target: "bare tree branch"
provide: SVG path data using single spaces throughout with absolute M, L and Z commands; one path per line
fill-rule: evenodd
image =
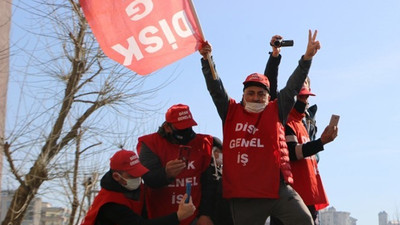
M 15 167 L 10 151 L 10 144 L 7 142 L 5 142 L 4 145 L 3 150 L 10 167 L 10 169 L 12 173 L 13 174 L 20 184 L 20 185 L 24 185 L 24 181 L 21 179 L 21 175 L 19 175 L 17 169 Z
M 48 191 L 41 188 L 48 183 L 57 181 L 66 184 L 62 191 L 73 195 L 68 199 L 74 212 L 69 221 L 70 225 L 77 224 L 85 211 L 84 198 L 90 203 L 90 197 L 98 177 L 82 187 L 78 185 L 86 179 L 85 168 L 82 162 L 107 152 L 110 146 L 116 147 L 115 139 L 120 138 L 118 145 L 131 138 L 136 130 L 134 126 L 128 130 L 121 130 L 119 126 L 126 126 L 115 122 L 122 118 L 127 121 L 138 121 L 137 128 L 146 129 L 139 125 L 152 113 L 157 113 L 162 104 L 148 101 L 153 98 L 157 91 L 169 84 L 173 78 L 167 77 L 159 82 L 149 85 L 146 81 L 149 77 L 142 77 L 108 59 L 100 49 L 85 20 L 78 0 L 39 0 L 25 1 L 17 0 L 15 7 L 18 12 L 28 13 L 32 18 L 40 18 L 25 28 L 17 26 L 28 34 L 25 40 L 23 36 L 13 43 L 14 57 L 21 57 L 22 60 L 16 60 L 12 67 L 11 73 L 15 74 L 15 82 L 19 82 L 21 89 L 15 113 L 11 113 L 16 124 L 7 135 L 7 143 L 12 143 L 13 149 L 7 146 L 6 156 L 11 174 L 16 177 L 18 182 L 14 196 L 2 225 L 20 224 L 29 204 L 36 195 Z M 100 168 L 92 166 L 94 172 Z M 56 188 L 48 186 L 50 192 Z M 75 151 L 71 150 L 75 144 Z

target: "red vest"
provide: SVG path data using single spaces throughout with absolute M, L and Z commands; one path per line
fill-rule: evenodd
M 200 181 L 201 175 L 208 167 L 211 161 L 212 140 L 212 136 L 207 135 L 197 134 L 195 138 L 186 145 L 191 146 L 187 169 L 186 167 L 176 178 L 174 182 L 164 187 L 155 189 L 147 187 L 146 190 L 146 205 L 149 218 L 154 218 L 167 215 L 177 211 L 180 200 L 186 192 L 186 183 L 191 181 L 192 185 L 191 194 L 193 203 L 196 207 L 196 212 L 190 217 L 181 221 L 181 225 L 190 224 L 197 215 L 201 197 L 201 183 Z M 140 147 L 142 142 L 154 153 L 158 156 L 163 167 L 165 167 L 167 162 L 178 158 L 179 154 L 179 144 L 172 144 L 162 137 L 157 133 L 139 137 L 139 142 L 137 148 L 138 152 L 140 151 Z
M 292 182 L 287 146 L 284 137 L 284 130 L 278 115 L 278 106 L 276 100 L 269 103 L 262 113 L 252 113 L 245 111 L 244 107 L 231 99 L 223 130 L 224 137 L 223 146 L 223 194 L 225 198 L 279 198 L 280 171 L 288 183 Z
M 319 174 L 316 158 L 314 155 L 300 160 L 295 161 L 291 161 L 292 172 L 294 179 L 293 187 L 300 195 L 307 206 L 315 205 L 316 210 L 323 209 L 329 205 L 329 204 L 322 182 L 321 178 Z M 287 125 L 295 132 L 299 145 L 310 141 L 308 133 L 302 121 L 304 114 L 300 113 L 293 108 L 289 116 Z
M 82 225 L 93 225 L 95 224 L 98 213 L 100 207 L 107 203 L 111 202 L 116 203 L 127 206 L 128 207 L 135 213 L 141 216 L 144 201 L 143 196 L 144 198 L 144 194 L 143 186 L 141 186 L 141 190 L 140 199 L 137 201 L 126 198 L 123 193 L 106 190 L 106 189 L 102 188 L 95 198 L 93 203 L 90 208 L 81 224 Z

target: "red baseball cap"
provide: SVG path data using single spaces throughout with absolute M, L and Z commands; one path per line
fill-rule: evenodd
M 110 167 L 112 170 L 119 171 L 124 171 L 134 177 L 140 177 L 149 171 L 148 169 L 141 164 L 137 155 L 135 152 L 128 150 L 119 150 L 114 154 L 110 160 Z
M 198 125 L 197 124 L 193 118 L 193 117 L 189 109 L 189 106 L 182 104 L 177 104 L 172 106 L 167 110 L 165 118 L 166 118 L 166 122 L 171 123 L 176 129 L 181 130 L 194 126 Z
M 244 86 L 244 89 L 250 86 L 260 86 L 264 88 L 269 91 L 270 84 L 268 79 L 265 75 L 257 73 L 252 73 L 245 78 L 247 79 L 243 82 Z
M 303 86 L 303 87 L 300 91 L 298 95 L 301 96 L 315 96 L 315 94 L 311 93 L 309 89 L 308 88 Z

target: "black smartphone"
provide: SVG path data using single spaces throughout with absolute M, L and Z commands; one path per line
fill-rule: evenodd
M 183 161 L 187 164 L 189 160 L 191 150 L 191 146 L 180 145 L 179 148 L 179 154 L 178 159 L 179 159 Z

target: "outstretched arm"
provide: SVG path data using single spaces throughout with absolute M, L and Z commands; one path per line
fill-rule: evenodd
M 286 137 L 289 153 L 290 160 L 293 161 L 300 160 L 306 157 L 314 155 L 323 150 L 324 150 L 324 145 L 332 141 L 336 138 L 337 134 L 337 127 L 327 127 L 321 137 L 313 141 L 311 141 L 301 144 L 299 144 L 297 139 L 296 134 L 290 127 L 286 125 L 285 128 Z
M 289 151 L 289 156 L 291 161 L 294 161 L 302 159 L 306 157 L 314 155 L 323 150 L 324 150 L 324 145 L 332 141 L 336 138 L 338 130 L 336 126 L 328 125 L 325 129 L 320 138 L 305 143 L 299 144 L 298 141 L 296 131 L 292 129 L 289 125 L 285 125 L 285 131 L 286 139 Z M 305 110 L 306 106 L 306 102 L 298 99 L 293 109 L 292 110 L 291 114 L 293 113 L 295 117 L 300 116 Z
M 287 81 L 286 86 L 280 92 L 278 96 L 279 112 L 279 116 L 281 123 L 286 125 L 287 117 L 294 104 L 294 97 L 298 94 L 301 89 L 310 69 L 311 65 L 312 59 L 320 48 L 320 43 L 316 39 L 317 31 L 315 31 L 313 35 L 309 29 L 308 42 L 306 52 L 299 61 L 299 64 Z
M 271 97 L 270 99 L 271 101 L 277 98 L 277 93 L 278 73 L 279 65 L 281 60 L 281 56 L 280 54 L 281 48 L 279 48 L 273 45 L 274 42 L 278 39 L 283 39 L 283 37 L 279 35 L 274 35 L 271 39 L 270 44 L 272 48 L 272 52 L 270 52 L 270 55 L 265 69 L 264 74 L 268 79 L 270 83 L 270 93 L 269 93 Z
M 285 132 L 287 144 L 289 152 L 289 157 L 291 162 L 292 161 L 300 160 L 304 158 L 315 154 L 323 150 L 324 150 L 323 145 L 319 139 L 302 144 L 299 144 L 297 138 L 295 131 L 290 127 L 287 124 L 285 127 Z
M 212 48 L 210 44 L 207 41 L 203 43 L 202 48 L 198 52 L 203 56 L 201 60 L 202 66 L 202 71 L 206 81 L 207 88 L 217 109 L 219 115 L 223 123 L 224 123 L 228 111 L 229 101 L 230 98 L 227 93 L 223 86 L 223 84 L 218 75 L 216 79 L 213 78 L 211 70 L 210 65 L 207 58 L 207 54 L 211 54 Z

